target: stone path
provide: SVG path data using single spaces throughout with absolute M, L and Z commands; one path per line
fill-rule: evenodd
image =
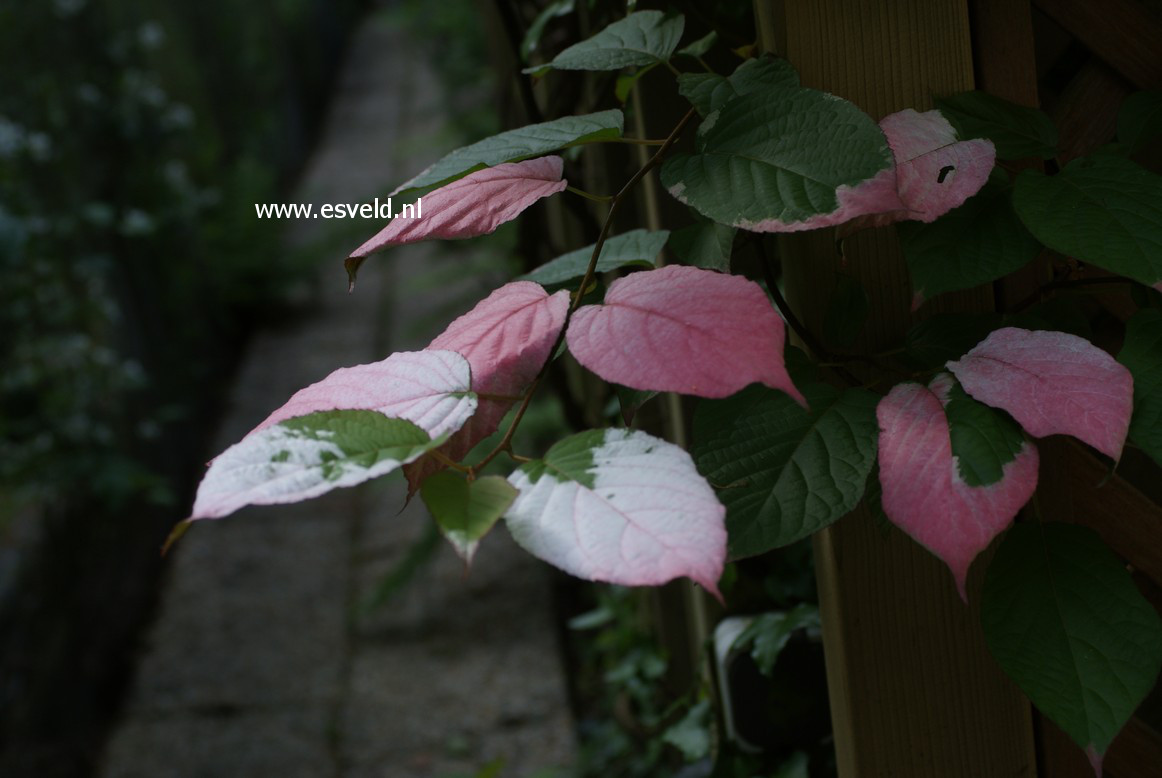
M 403 482 L 394 480 L 336 492 L 301 505 L 246 510 L 226 520 L 199 524 L 178 544 L 123 720 L 108 743 L 101 778 L 405 778 L 471 776 L 492 760 L 504 759 L 503 777 L 529 776 L 573 761 L 573 734 L 549 600 L 548 571 L 513 545 L 501 528 L 485 540 L 470 575 L 446 546 L 410 585 L 370 618 L 353 615 L 384 575 L 424 533 L 429 519 L 418 499 L 402 512 Z M 354 238 L 318 251 L 321 272 L 309 311 L 287 326 L 262 332 L 251 342 L 214 450 L 233 443 L 297 390 L 341 366 L 379 360 L 391 351 L 424 346 L 434 332 L 416 332 L 411 323 L 440 296 L 454 301 L 456 289 L 439 290 L 418 301 L 407 293 L 408 279 L 447 259 L 421 244 L 366 263 L 355 295 L 347 296 L 337 258 L 377 227 L 362 220 Z M 411 175 L 427 160 L 398 159 L 401 141 L 436 135 L 446 111 L 435 76 L 409 46 L 408 35 L 378 15 L 366 22 L 355 38 L 323 140 L 296 197 L 303 202 L 364 202 Z M 292 244 L 309 247 L 323 235 L 320 223 L 305 221 L 292 230 Z M 465 296 L 466 302 L 484 295 L 483 288 Z

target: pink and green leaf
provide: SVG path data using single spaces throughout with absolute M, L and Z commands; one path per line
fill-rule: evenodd
M 658 585 L 685 575 L 716 595 L 726 556 L 725 511 L 708 483 L 698 473 L 689 455 L 677 446 L 638 431 L 611 428 L 580 433 L 555 444 L 542 459 L 524 464 L 508 480 L 521 492 L 504 517 L 515 540 L 534 555 L 577 577 L 626 585 Z
M 951 386 L 947 376 L 940 376 L 928 387 L 912 383 L 898 384 L 876 407 L 879 426 L 879 476 L 882 489 L 881 504 L 890 521 L 942 560 L 951 570 L 962 599 L 968 598 L 965 587 L 968 571 L 973 560 L 1012 520 L 1033 493 L 1037 484 L 1038 452 L 1033 445 L 1025 441 L 1017 455 L 1001 467 L 1001 479 L 987 486 L 971 486 L 964 480 L 953 454 L 949 423 L 942 404 Z
M 1119 460 L 1129 427 L 1133 402 L 1133 379 L 1131 373 L 1107 353 L 1080 337 L 1062 332 L 1033 331 L 1007 326 L 995 331 L 960 359 L 947 364 L 968 394 L 987 405 L 1007 411 L 1030 434 L 1036 437 L 1058 434 L 1072 435 L 1114 459 Z
M 335 488 L 349 486 L 386 474 L 442 444 L 475 413 L 478 399 L 470 390 L 470 368 L 467 360 L 452 351 L 400 352 L 379 363 L 341 369 L 317 383 L 302 390 L 237 443 L 213 460 L 198 489 L 191 518 L 220 518 L 248 504 L 290 503 L 318 496 Z

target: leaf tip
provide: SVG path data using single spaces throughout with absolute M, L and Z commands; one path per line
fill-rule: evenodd
M 1085 752 L 1091 767 L 1094 772 L 1095 778 L 1102 778 L 1103 770 L 1103 764 L 1104 754 L 1098 752 L 1092 743 L 1086 747 Z
M 166 556 L 172 546 L 188 531 L 195 517 L 190 517 L 179 522 L 174 526 L 161 547 L 160 554 L 163 558 Z
M 348 276 L 348 293 L 353 292 L 357 277 L 358 270 L 361 264 L 365 261 L 366 257 L 353 255 L 348 257 L 344 261 L 344 267 Z

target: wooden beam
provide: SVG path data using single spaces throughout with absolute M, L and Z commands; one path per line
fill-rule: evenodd
M 860 510 L 816 536 L 816 559 L 838 766 L 841 777 L 954 778 L 1034 775 L 1035 757 L 1029 705 L 987 654 L 979 626 L 977 604 L 982 565 L 970 577 L 971 606 L 959 602 L 948 568 L 896 529 L 881 529 Z M 974 88 L 968 7 L 963 0 L 880 0 L 863 3 L 833 0 L 786 4 L 755 0 L 761 41 L 766 49 L 779 49 L 799 70 L 804 84 L 846 97 L 877 118 L 903 108 L 929 109 L 932 96 Z M 820 325 L 832 276 L 842 261 L 865 284 L 874 312 L 859 346 L 873 350 L 898 342 L 912 321 L 909 282 L 892 229 L 869 230 L 847 239 L 840 259 L 829 231 L 793 237 L 781 243 L 787 297 L 812 328 Z M 926 311 L 992 309 L 988 289 L 943 296 L 925 307 Z
M 1098 56 L 1140 89 L 1162 89 L 1162 19 L 1156 11 L 1137 0 L 1035 0 L 1038 7 Z

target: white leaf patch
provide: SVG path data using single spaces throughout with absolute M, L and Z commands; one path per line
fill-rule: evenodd
M 397 353 L 380 362 L 337 370 L 318 382 L 301 390 L 239 442 L 214 459 L 199 487 L 191 519 L 222 517 L 245 505 L 295 502 L 378 477 L 414 460 L 441 444 L 464 425 L 477 409 L 478 397 L 470 391 L 471 373 L 469 362 L 457 352 L 443 350 Z
M 699 475 L 690 456 L 681 448 L 641 432 L 622 429 L 609 429 L 576 434 L 551 448 L 544 460 L 525 464 L 508 479 L 521 492 L 504 517 L 513 536 L 528 552 L 578 577 L 627 585 L 657 585 L 685 575 L 718 596 L 717 586 L 726 558 L 725 510 L 706 481 Z
M 424 430 L 405 420 L 390 418 L 374 411 L 338 410 L 310 414 L 256 430 L 213 460 L 199 488 L 191 518 L 220 518 L 244 506 L 296 502 L 318 496 L 335 488 L 348 487 L 385 474 L 421 456 L 427 451 L 443 443 L 447 434 L 431 439 Z

